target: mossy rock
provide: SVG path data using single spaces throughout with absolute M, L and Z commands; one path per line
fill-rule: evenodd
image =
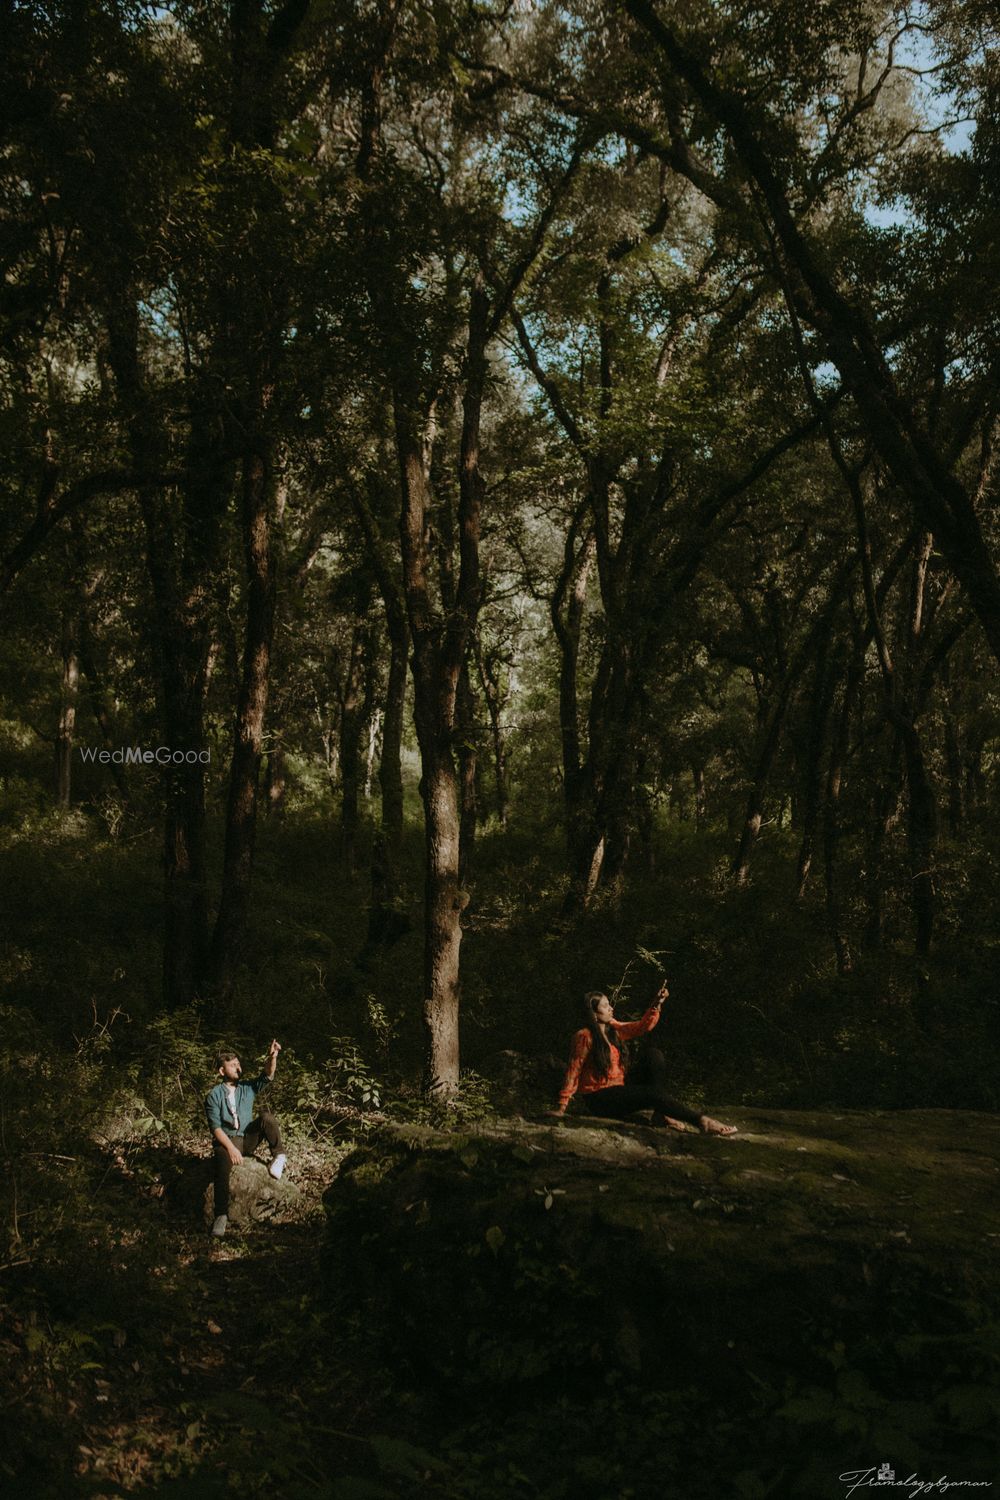
M 729 1140 L 584 1119 L 553 1123 L 500 1120 L 461 1135 L 413 1125 L 384 1129 L 346 1160 L 326 1199 L 331 1293 L 396 1310 L 371 1333 L 414 1389 L 447 1397 L 453 1423 L 475 1425 L 486 1400 L 504 1413 L 504 1432 L 569 1442 L 595 1399 L 655 1408 L 618 1479 L 622 1493 L 662 1495 L 670 1476 L 685 1478 L 687 1500 L 703 1493 L 689 1476 L 706 1464 L 704 1496 L 723 1494 L 721 1465 L 740 1466 L 725 1492 L 745 1496 L 838 1494 L 837 1474 L 888 1460 L 901 1470 L 991 1479 L 993 1430 L 1000 1413 L 996 1329 L 1000 1321 L 1000 1122 L 993 1116 L 941 1111 L 817 1113 L 725 1109 L 717 1112 L 741 1127 Z M 603 1494 L 616 1493 L 608 1470 Z
M 230 1204 L 228 1214 L 230 1228 L 242 1228 L 269 1220 L 280 1220 L 294 1217 L 301 1202 L 301 1195 L 298 1188 L 284 1176 L 279 1180 L 272 1179 L 264 1162 L 249 1158 L 233 1168 L 230 1179 Z M 203 1197 L 203 1215 L 206 1225 L 210 1226 L 214 1219 L 214 1191 L 211 1183 L 205 1189 Z

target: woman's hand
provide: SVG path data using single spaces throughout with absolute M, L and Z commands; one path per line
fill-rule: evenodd
M 655 1006 L 660 1007 L 669 995 L 668 982 L 664 979 L 661 983 L 653 1002 Z

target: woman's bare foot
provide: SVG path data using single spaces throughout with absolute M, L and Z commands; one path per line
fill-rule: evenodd
M 738 1127 L 724 1124 L 704 1114 L 700 1119 L 699 1124 L 702 1133 L 725 1136 L 729 1136 L 738 1133 Z
M 661 1128 L 665 1127 L 683 1133 L 688 1132 L 688 1127 L 684 1122 L 668 1116 L 660 1112 L 656 1112 L 653 1117 L 653 1124 Z

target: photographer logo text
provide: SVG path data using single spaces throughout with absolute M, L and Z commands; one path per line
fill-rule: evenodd
M 920 1496 L 940 1495 L 957 1489 L 992 1488 L 991 1480 L 951 1479 L 944 1475 L 932 1480 L 926 1480 L 912 1474 L 905 1478 L 897 1479 L 889 1463 L 883 1463 L 878 1467 L 849 1471 L 840 1475 L 840 1481 L 848 1486 L 844 1500 L 858 1490 L 891 1488 L 905 1491 L 908 1500 L 916 1500 Z

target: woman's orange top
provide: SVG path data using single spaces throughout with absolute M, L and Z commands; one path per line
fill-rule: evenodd
M 559 1097 L 558 1108 L 564 1110 L 575 1093 L 587 1094 L 605 1088 L 625 1085 L 625 1079 L 620 1050 L 609 1037 L 610 1067 L 606 1075 L 600 1076 L 593 1071 L 590 1061 L 593 1039 L 590 1028 L 582 1028 L 574 1036 L 570 1059 Z M 656 1026 L 660 1017 L 660 1007 L 654 1004 L 635 1022 L 618 1022 L 612 1019 L 608 1024 L 623 1042 L 648 1033 Z

